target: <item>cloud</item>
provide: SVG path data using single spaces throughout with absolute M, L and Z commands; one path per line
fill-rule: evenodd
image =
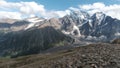
M 28 16 L 28 15 L 37 14 L 41 15 L 41 16 L 45 14 L 46 10 L 45 10 L 44 5 L 38 5 L 37 3 L 34 2 L 8 2 L 3 0 L 0 0 L 0 9 L 5 11 L 4 13 L 6 13 L 5 15 L 7 15 L 7 16 L 10 15 L 11 17 L 12 13 L 14 14 L 14 13 L 18 13 L 19 16 L 21 14 L 21 18 L 23 14 L 25 16 L 25 15 Z M 9 11 L 14 11 L 14 12 L 9 12 Z M 8 11 L 8 14 L 6 12 Z M 6 17 L 6 16 L 3 16 L 3 17 Z M 3 13 L 3 11 L 2 12 Z M 1 11 L 0 12 L 1 12 Z M 17 17 L 16 17 L 17 18 Z
M 0 11 L 0 19 L 3 18 L 10 18 L 17 19 L 21 19 L 21 14 L 18 12 L 12 12 Z
M 45 10 L 44 5 L 38 5 L 37 3 L 33 2 L 21 2 L 21 4 L 20 2 L 21 6 L 19 6 L 20 10 L 23 14 L 32 14 L 40 12 L 41 14 L 45 12 Z
M 0 18 L 10 18 L 19 19 L 23 19 L 28 17 L 37 16 L 47 18 L 57 17 L 61 17 L 65 16 L 65 15 L 70 13 L 70 10 L 75 10 L 75 11 L 79 10 L 83 10 L 88 12 L 88 13 L 92 14 L 96 12 L 101 12 L 105 13 L 105 14 L 110 16 L 114 18 L 120 19 L 120 5 L 116 4 L 110 5 L 106 5 L 103 3 L 99 2 L 91 4 L 79 5 L 79 8 L 69 7 L 68 8 L 68 9 L 60 11 L 52 10 L 47 10 L 44 5 L 40 4 L 37 3 L 33 1 L 31 2 L 21 2 L 23 1 L 19 2 L 8 2 L 5 0 L 0 0 Z
M 78 8 L 71 7 L 68 9 L 76 11 L 80 11 L 80 9 Z
M 63 11 L 57 11 L 49 10 L 45 9 L 44 5 L 38 4 L 37 3 L 33 1 L 34 2 L 8 2 L 4 0 L 0 0 L 0 16 L 1 14 L 0 18 L 11 18 L 20 19 L 29 17 L 34 16 L 38 16 L 46 18 L 57 17 L 62 17 L 67 14 L 67 10 Z
M 45 15 L 47 15 L 44 17 L 49 18 L 55 17 L 59 18 L 57 17 L 62 17 L 70 13 L 70 11 L 71 10 L 67 9 L 63 11 L 47 11 Z
M 106 6 L 102 3 L 97 2 L 99 3 L 94 3 L 91 5 L 92 4 L 84 5 L 80 5 L 80 8 L 83 9 L 87 10 L 94 9 L 101 9 L 105 7 Z
M 105 14 L 110 16 L 114 18 L 120 19 L 120 5 L 116 4 L 110 5 L 105 5 L 104 3 L 98 2 L 96 3 L 83 5 L 79 5 L 79 8 L 82 10 L 86 11 L 91 14 L 95 13 L 96 12 L 101 12 L 105 13 Z

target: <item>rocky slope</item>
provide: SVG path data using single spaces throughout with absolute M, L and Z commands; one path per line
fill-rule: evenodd
M 114 40 L 113 39 L 112 44 L 120 44 L 120 39 L 119 38 Z
M 87 46 L 83 46 L 79 47 L 66 50 L 64 50 L 57 52 L 51 53 L 47 53 L 36 55 L 25 56 L 13 59 L 5 60 L 4 59 L 0 60 L 0 68 L 9 68 L 7 67 L 12 68 L 120 68 L 120 45 L 118 44 L 110 44 L 101 43 L 97 44 L 91 44 Z

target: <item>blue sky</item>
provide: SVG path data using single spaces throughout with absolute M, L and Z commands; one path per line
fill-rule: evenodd
M 70 13 L 70 10 L 78 11 L 83 10 L 81 11 L 85 11 L 92 15 L 93 14 L 97 12 L 102 12 L 114 18 L 120 19 L 120 0 L 0 0 L 0 19 L 3 18 L 9 18 L 18 19 L 22 19 L 30 17 L 38 16 L 39 17 L 48 18 L 57 17 L 61 17 L 65 16 L 65 15 Z
M 64 10 L 69 8 L 70 7 L 78 7 L 78 5 L 89 4 L 91 4 L 97 2 L 101 2 L 107 5 L 116 4 L 120 4 L 120 0 L 8 0 L 6 1 L 13 2 L 17 2 L 24 1 L 28 2 L 33 1 L 38 2 L 36 3 L 44 5 L 46 9 L 51 10 Z

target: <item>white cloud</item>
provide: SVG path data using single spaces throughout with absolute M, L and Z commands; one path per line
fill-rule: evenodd
M 96 12 L 101 12 L 105 13 L 105 14 L 113 17 L 114 18 L 120 19 L 120 5 L 116 4 L 112 5 L 106 5 L 103 3 L 98 2 L 96 3 L 83 5 L 79 5 L 79 8 L 75 8 L 71 7 L 63 11 L 61 11 L 49 10 L 45 9 L 44 5 L 38 4 L 37 3 L 33 1 L 34 2 L 8 2 L 5 0 L 0 0 L 0 18 L 9 18 L 20 19 L 28 17 L 35 16 L 37 15 L 38 16 L 46 18 L 57 17 L 61 17 L 65 16 L 65 15 L 70 13 L 70 10 L 76 10 L 74 11 L 79 10 L 84 10 L 91 14 L 95 13 Z
M 55 13 L 59 16 L 57 17 L 61 17 L 65 16 L 65 15 L 70 13 L 70 10 L 67 10 L 63 11 L 55 11 Z
M 17 19 L 21 19 L 21 14 L 18 12 L 12 12 L 0 11 L 0 19 L 3 18 L 8 18 Z
M 38 4 L 35 2 L 8 2 L 4 0 L 0 0 L 0 14 L 1 14 L 0 18 L 13 18 L 18 19 L 23 18 L 30 17 L 34 15 L 35 17 L 35 15 L 40 16 L 45 18 L 58 17 L 62 17 L 67 14 L 67 10 L 65 11 L 54 11 L 45 9 L 44 5 Z
M 20 4 L 22 5 L 19 7 L 21 12 L 25 14 L 32 14 L 37 13 L 41 13 L 41 14 L 45 12 L 45 9 L 43 5 L 38 5 L 37 3 L 33 2 L 21 2 Z
M 105 13 L 105 14 L 110 16 L 114 18 L 120 19 L 120 5 L 116 4 L 110 5 L 106 5 L 103 3 L 98 2 L 98 3 L 89 4 L 83 5 L 79 5 L 80 9 L 83 10 L 87 11 L 88 13 L 92 14 L 96 12 L 101 12 Z
M 28 16 L 32 14 L 37 14 L 41 15 L 41 16 L 45 14 L 45 10 L 44 5 L 38 5 L 37 3 L 33 2 L 17 2 L 19 3 L 15 2 L 9 2 L 2 0 L 0 0 L 0 9 L 3 10 L 7 10 L 5 12 L 7 12 L 8 10 L 8 14 L 10 10 L 11 11 L 15 11 L 13 13 L 14 15 L 15 12 L 25 16 L 25 15 Z M 10 15 L 12 15 L 12 12 L 10 12 L 9 16 Z M 5 17 L 6 17 L 6 16 L 2 16 Z M 7 13 L 5 14 L 7 15 Z M 0 12 L 1 12 L 1 11 L 0 10 Z M 3 11 L 2 10 L 2 12 L 3 12 Z M 22 17 L 22 16 L 21 15 L 21 17 Z M 17 17 L 16 16 L 16 18 L 17 18 Z
M 80 11 L 80 9 L 78 8 L 71 7 L 68 9 L 76 11 Z
M 92 4 L 84 5 L 80 5 L 80 8 L 83 9 L 87 10 L 94 9 L 101 9 L 105 7 L 106 6 L 102 3 L 93 3 L 95 4 L 90 5 Z

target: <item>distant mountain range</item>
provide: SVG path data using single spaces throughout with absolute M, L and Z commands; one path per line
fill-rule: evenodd
M 86 37 L 84 38 L 88 38 L 92 37 L 91 38 L 93 37 L 93 39 L 96 38 L 102 38 L 108 40 L 109 40 L 120 37 L 120 20 L 112 18 L 113 17 L 108 16 L 101 12 L 98 12 L 94 14 L 91 16 L 87 13 L 86 12 L 78 11 L 74 12 L 76 11 L 72 12 L 71 13 L 71 14 L 66 16 L 62 18 L 61 17 L 61 21 L 63 26 L 62 25 L 62 30 L 64 30 L 64 33 L 70 34 L 81 37 L 82 36 Z
M 11 32 L 12 31 L 26 30 L 32 28 L 36 27 L 40 27 L 51 26 L 60 30 L 65 34 L 67 34 L 79 37 L 83 36 L 86 37 L 90 36 L 99 37 L 103 37 L 107 38 L 112 39 L 116 37 L 119 37 L 120 35 L 120 20 L 112 18 L 113 17 L 108 16 L 101 12 L 98 12 L 92 15 L 90 15 L 87 13 L 83 11 L 71 11 L 71 13 L 70 14 L 65 16 L 61 18 L 55 18 L 47 19 L 35 17 L 29 18 L 25 18 L 27 19 L 16 21 L 18 20 L 14 20 L 13 19 L 14 23 L 8 23 L 12 21 L 12 18 L 10 21 L 10 19 L 5 22 L 5 21 L 0 23 L 0 30 L 5 31 Z
M 90 15 L 87 13 L 83 11 L 71 11 L 71 13 L 61 18 L 55 18 L 47 19 L 35 17 L 29 18 L 27 18 L 23 20 L 12 20 L 3 19 L 7 21 L 0 21 L 0 55 L 3 56 L 11 56 L 13 57 L 21 55 L 33 54 L 38 53 L 42 51 L 50 48 L 53 47 L 67 45 L 76 43 L 76 39 L 78 42 L 82 41 L 87 42 L 85 41 L 99 42 L 103 42 L 110 41 L 116 38 L 119 38 L 120 36 L 120 20 L 112 18 L 113 17 L 108 16 L 101 12 L 98 12 L 92 15 Z M 12 21 L 13 23 L 10 22 Z

